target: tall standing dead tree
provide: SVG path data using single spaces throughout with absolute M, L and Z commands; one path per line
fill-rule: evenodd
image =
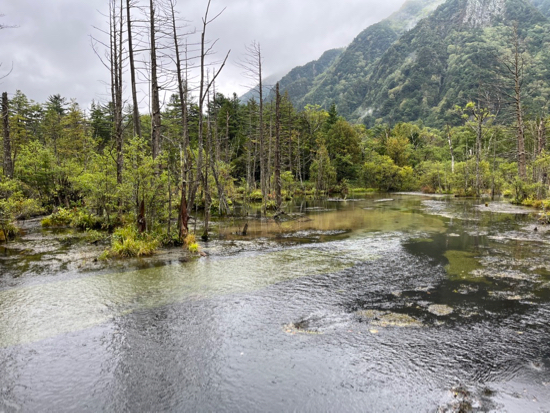
M 128 53 L 130 68 L 131 83 L 133 110 L 133 119 L 134 135 L 141 137 L 141 126 L 137 94 L 136 77 L 136 70 L 134 54 L 134 49 L 132 33 L 133 33 L 131 16 L 132 0 L 126 0 L 126 15 L 127 31 Z
M 123 39 L 124 33 L 123 0 L 109 0 L 108 27 L 108 31 L 99 28 L 95 28 L 104 35 L 108 37 L 109 41 L 105 42 L 91 36 L 92 48 L 110 74 L 110 88 L 112 107 L 113 124 L 112 129 L 112 137 L 116 147 L 116 159 L 117 183 L 120 185 L 123 181 L 122 175 L 123 171 L 123 72 L 124 60 Z M 99 51 L 99 45 L 105 48 L 104 54 Z
M 275 127 L 276 131 L 275 142 L 275 169 L 274 173 L 275 177 L 276 206 L 278 212 L 282 211 L 281 210 L 282 201 L 281 166 L 281 136 L 280 138 L 281 130 L 281 97 L 279 87 L 279 82 L 276 85 L 276 114 Z
M 159 91 L 157 58 L 156 27 L 156 4 L 155 0 L 150 0 L 149 5 L 150 43 L 150 54 L 151 98 L 151 141 L 152 155 L 153 159 L 156 159 L 160 152 L 161 126 L 161 115 Z
M 512 49 L 510 53 L 498 59 L 504 68 L 506 78 L 513 84 L 511 93 L 504 89 L 504 94 L 513 101 L 516 123 L 517 155 L 518 165 L 518 174 L 521 179 L 526 179 L 527 175 L 526 164 L 525 131 L 523 108 L 523 86 L 525 63 L 525 59 L 523 51 L 523 45 L 518 32 L 518 25 L 515 21 L 512 27 L 511 42 Z
M 123 45 L 123 7 L 122 0 L 120 2 L 120 7 L 118 11 L 117 0 L 111 0 L 110 9 L 111 24 L 110 35 L 110 53 L 111 75 L 111 90 L 113 106 L 114 135 L 116 146 L 117 185 L 123 184 L 123 163 L 124 159 L 123 154 Z
M 195 185 L 190 198 L 193 199 L 199 182 L 203 184 L 204 189 L 207 185 L 205 175 L 202 170 L 203 166 L 204 148 L 204 112 L 205 104 L 210 89 L 221 72 L 227 61 L 230 51 L 226 55 L 218 70 L 214 72 L 212 79 L 208 79 L 206 72 L 206 68 L 207 64 L 206 59 L 213 51 L 216 41 L 207 45 L 206 34 L 208 26 L 220 16 L 225 9 L 212 18 L 209 18 L 211 0 L 209 0 L 207 6 L 204 17 L 202 19 L 202 25 L 200 50 L 200 67 L 198 121 L 198 149 L 197 172 L 197 184 Z M 202 239 L 208 239 L 208 221 L 206 221 Z M 206 199 L 208 194 L 204 194 Z
M 2 109 L 3 131 L 4 154 L 3 165 L 4 175 L 9 178 L 13 178 L 13 164 L 11 154 L 11 145 L 9 123 L 9 105 L 7 92 L 2 93 Z
M 188 95 L 187 78 L 187 74 L 183 72 L 178 29 L 175 7 L 176 7 L 176 0 L 169 0 L 169 10 L 173 39 L 175 58 L 177 87 L 181 112 L 182 132 L 181 153 L 182 151 L 181 180 L 181 196 L 178 217 L 178 232 L 180 241 L 184 240 L 188 233 L 188 228 L 189 214 L 188 210 L 189 188 L 189 178 L 193 176 L 191 171 L 192 163 L 190 152 L 190 146 L 188 126 L 187 95 Z
M 260 185 L 264 201 L 267 197 L 268 186 L 267 181 L 268 180 L 265 144 L 264 119 L 264 105 L 263 88 L 264 90 L 262 71 L 263 57 L 260 43 L 253 41 L 250 45 L 245 47 L 245 56 L 239 65 L 244 71 L 245 76 L 254 82 L 259 101 L 258 104 L 259 112 L 258 129 L 260 172 Z

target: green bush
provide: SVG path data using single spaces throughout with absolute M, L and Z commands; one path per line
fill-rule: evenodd
M 94 229 L 101 229 L 103 225 L 103 220 L 99 217 L 90 213 L 85 208 L 74 208 L 70 209 L 60 208 L 49 216 L 42 219 L 41 223 L 43 227 L 63 227 L 68 226 L 85 230 Z
M 12 210 L 9 201 L 0 198 L 0 242 L 6 241 L 16 236 L 18 232 L 18 228 L 14 226 L 12 222 L 13 218 Z
M 380 155 L 375 152 L 371 154 L 371 159 L 364 164 L 363 169 L 363 178 L 364 182 L 367 187 L 376 188 L 384 192 L 392 191 L 409 190 L 417 189 L 415 182 L 413 169 L 409 166 L 399 167 L 388 155 Z
M 113 257 L 114 258 L 127 258 L 147 256 L 153 255 L 160 244 L 159 240 L 153 236 L 147 233 L 139 234 L 136 228 L 132 225 L 117 229 L 112 236 L 111 247 L 107 251 L 103 253 L 101 258 Z
M 49 216 L 44 218 L 41 222 L 43 227 L 57 227 L 70 226 L 73 219 L 73 213 L 70 209 L 60 208 Z
M 263 199 L 261 190 L 258 189 L 253 191 L 248 195 L 248 199 L 253 202 L 261 202 L 262 200 Z

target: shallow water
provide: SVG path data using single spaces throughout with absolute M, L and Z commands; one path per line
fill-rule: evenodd
M 215 223 L 214 240 L 202 246 L 208 257 L 187 261 L 179 250 L 165 251 L 153 260 L 110 263 L 107 267 L 92 258 L 103 248 L 79 240 L 79 234 L 72 231 L 44 231 L 30 224 L 21 240 L 0 248 L 0 412 L 25 411 L 300 411 L 439 412 L 478 411 L 511 412 L 550 412 L 550 247 L 545 229 L 536 224 L 536 212 L 525 208 L 511 208 L 505 203 L 477 204 L 471 200 L 427 197 L 416 194 L 392 194 L 345 201 L 301 202 L 289 206 L 287 215 L 278 221 L 249 218 Z M 238 235 L 248 222 L 248 236 Z

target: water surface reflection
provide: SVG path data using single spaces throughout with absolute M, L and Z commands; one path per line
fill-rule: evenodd
M 497 203 L 485 208 L 471 201 L 396 194 L 384 202 L 374 196 L 358 201 L 297 204 L 281 222 L 245 218 L 218 224 L 218 238 L 203 247 L 211 256 L 188 262 L 123 271 L 67 271 L 61 279 L 57 273 L 34 276 L 26 270 L 15 287 L 10 287 L 16 266 L 9 267 L 10 275 L 0 277 L 0 411 L 311 411 L 456 411 L 468 405 L 475 411 L 543 411 L 550 409 L 550 327 L 550 251 L 545 230 L 533 231 L 534 216 Z M 249 223 L 248 236 L 237 235 L 245 222 Z

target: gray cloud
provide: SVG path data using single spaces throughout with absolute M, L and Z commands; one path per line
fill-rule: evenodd
M 254 40 L 261 43 L 264 55 L 264 75 L 283 74 L 291 68 L 318 58 L 325 50 L 345 46 L 366 27 L 386 17 L 400 7 L 404 0 L 388 0 L 382 3 L 374 0 L 345 0 L 338 2 L 322 0 L 212 0 L 211 13 L 216 14 L 225 7 L 225 12 L 209 27 L 208 38 L 219 39 L 216 45 L 217 54 L 213 59 L 220 59 L 231 49 L 230 61 L 219 78 L 218 89 L 226 94 L 244 92 L 246 81 L 236 63 L 242 58 L 245 46 Z M 68 98 L 74 98 L 85 107 L 92 99 L 106 101 L 108 97 L 107 82 L 110 76 L 90 46 L 90 34 L 100 35 L 92 27 L 106 27 L 105 17 L 100 14 L 107 11 L 107 0 L 52 0 L 48 1 L 18 0 L 2 5 L 2 24 L 16 24 L 19 28 L 0 30 L 1 60 L 4 64 L 0 69 L 4 73 L 13 65 L 13 72 L 0 82 L 0 89 L 13 93 L 19 88 L 30 98 L 43 103 L 49 95 L 58 93 Z M 190 21 L 191 26 L 199 26 L 206 4 L 206 0 L 186 0 L 177 5 L 181 15 Z

